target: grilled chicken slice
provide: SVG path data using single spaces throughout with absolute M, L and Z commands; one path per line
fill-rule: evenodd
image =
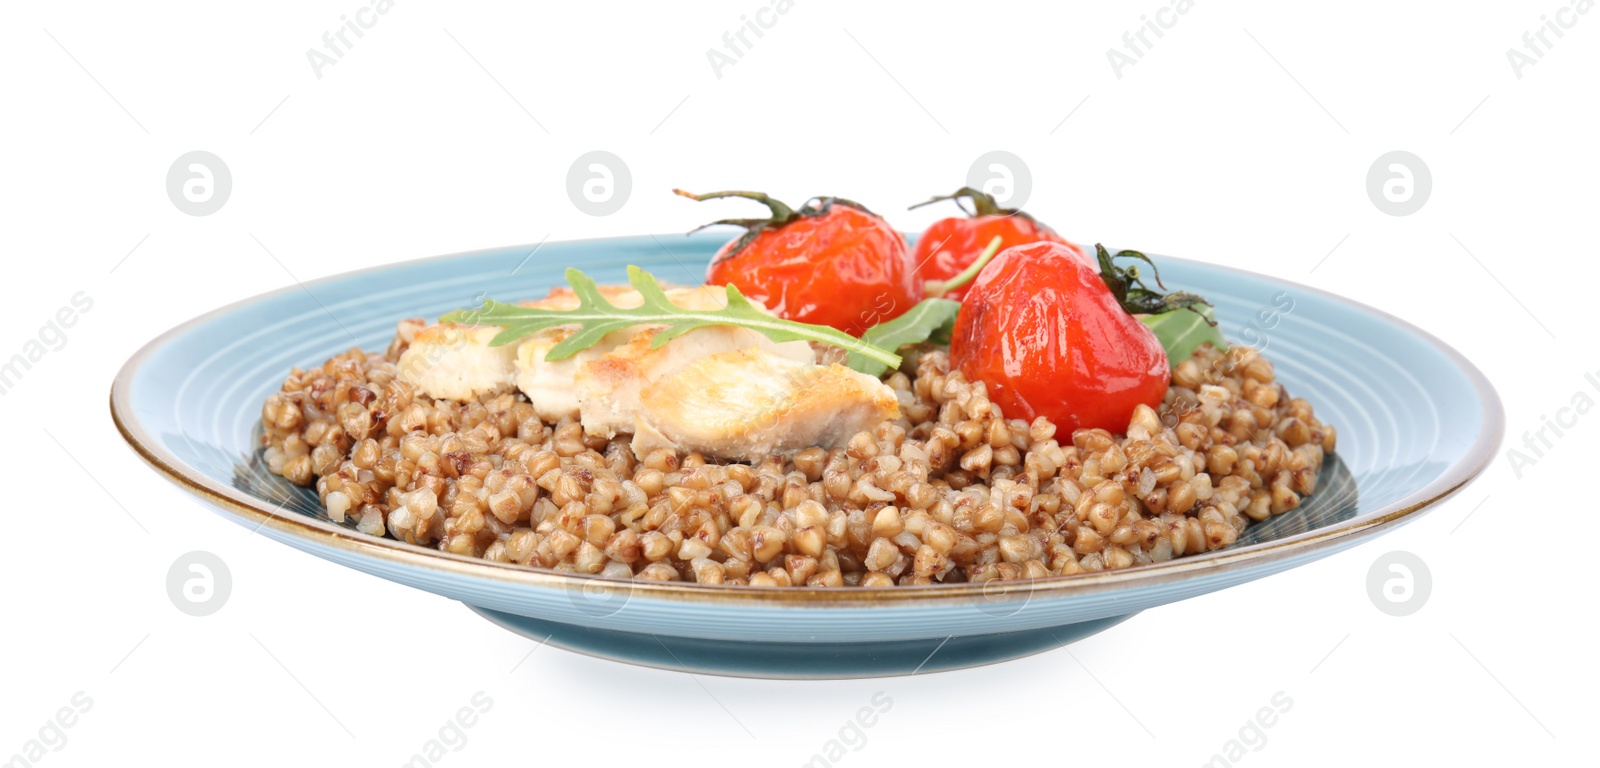
M 698 357 L 736 349 L 759 348 L 799 362 L 812 362 L 815 356 L 808 342 L 776 343 L 756 331 L 729 326 L 714 326 L 698 329 L 654 350 L 649 347 L 661 325 L 639 325 L 613 332 L 598 343 L 562 361 L 546 361 L 548 351 L 570 335 L 572 327 L 554 328 L 531 336 L 520 343 L 515 356 L 515 386 L 528 396 L 540 418 L 552 423 L 566 417 L 580 417 L 587 434 L 610 438 L 617 434 L 633 432 L 640 388 L 648 381 L 665 376 Z M 726 303 L 725 292 L 704 287 L 665 289 L 665 294 L 675 305 L 687 309 L 721 309 Z M 606 286 L 608 300 L 622 308 L 641 305 L 643 298 L 629 287 Z M 574 309 L 578 304 L 570 289 L 560 289 L 535 305 L 555 309 Z
M 535 402 L 537 393 L 548 394 L 560 387 L 571 393 L 577 407 L 567 414 L 577 413 L 587 434 L 609 438 L 621 433 L 634 433 L 642 393 L 651 383 L 664 379 L 697 360 L 710 355 L 739 350 L 757 350 L 772 357 L 810 366 L 814 363 L 815 355 L 808 342 L 776 343 L 756 331 L 728 326 L 705 327 L 688 333 L 657 349 L 650 349 L 655 335 L 663 326 L 638 326 L 615 333 L 627 341 L 581 363 L 571 375 L 563 360 L 553 364 L 544 361 L 544 352 L 562 337 L 533 339 L 518 351 L 518 387 Z M 563 414 L 554 407 L 567 404 L 565 398 L 551 397 L 542 405 L 534 405 L 544 419 L 556 420 Z
M 490 342 L 502 329 L 492 326 L 465 326 L 446 323 L 427 327 L 416 331 L 410 344 L 399 359 L 400 377 L 430 397 L 454 400 L 472 400 L 479 396 L 509 389 L 514 383 L 516 346 L 491 347 Z
M 548 329 L 509 346 L 488 347 L 499 327 L 443 324 L 420 330 L 400 360 L 401 377 L 430 397 L 462 400 L 515 387 L 526 394 L 540 418 L 550 422 L 577 417 L 587 434 L 609 438 L 631 432 L 636 456 L 660 447 L 699 452 L 724 459 L 755 461 L 773 453 L 813 446 L 839 447 L 854 433 L 898 416 L 898 404 L 891 390 L 878 379 L 836 365 L 818 366 L 811 345 L 801 341 L 777 343 L 754 331 L 730 326 L 712 326 L 689 332 L 656 349 L 649 348 L 661 325 L 639 325 L 613 332 L 589 348 L 561 361 L 544 360 L 549 350 L 573 333 L 575 325 Z M 681 308 L 717 309 L 725 305 L 725 294 L 718 289 L 667 288 L 667 297 Z M 562 310 L 578 307 L 571 289 L 557 289 L 544 299 L 522 305 Z M 643 298 L 628 286 L 603 286 L 600 292 L 619 307 L 639 306 Z
M 639 457 L 660 446 L 752 461 L 774 453 L 786 453 L 814 446 L 841 447 L 856 433 L 898 416 L 898 402 L 893 392 L 878 379 L 837 364 L 822 365 L 794 360 L 755 347 L 699 357 L 675 372 L 651 382 L 640 394 L 641 409 L 636 413 L 632 448 Z
M 519 345 L 489 346 L 500 327 L 442 323 L 416 330 L 399 362 L 402 378 L 429 396 L 441 399 L 470 400 L 480 396 L 505 391 L 517 385 Z M 571 381 L 582 363 L 599 358 L 611 348 L 626 342 L 632 328 L 609 335 L 600 343 L 564 361 L 551 363 L 551 381 L 529 381 L 540 394 L 535 402 L 550 406 L 540 412 L 541 417 L 553 421 L 578 410 Z M 570 288 L 557 288 L 541 301 L 521 302 L 521 306 L 560 310 L 577 309 L 579 302 Z M 521 342 L 530 354 L 537 349 L 537 360 L 543 364 L 543 353 L 571 332 L 560 328 L 546 331 Z M 686 309 L 710 305 L 703 295 L 716 293 L 702 288 L 669 288 L 668 297 Z M 599 286 L 600 293 L 617 306 L 628 307 L 641 305 L 642 297 L 629 286 Z

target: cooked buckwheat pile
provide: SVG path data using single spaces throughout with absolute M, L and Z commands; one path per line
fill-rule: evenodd
M 330 518 L 366 533 L 473 557 L 568 572 L 645 579 L 753 586 L 894 586 L 1046 577 L 1128 567 L 1226 547 L 1249 525 L 1296 508 L 1315 488 L 1324 457 L 1335 448 L 1336 430 L 1317 421 L 1308 402 L 1288 396 L 1267 359 L 1243 345 L 1221 353 L 1207 344 L 1177 367 L 1160 408 L 1138 407 L 1122 435 L 1089 428 L 1067 436 L 1046 420 L 1006 420 L 983 386 L 952 370 L 942 348 L 922 347 L 885 380 L 901 402 L 902 418 L 854 436 L 843 450 L 813 448 L 753 465 L 716 463 L 667 450 L 634 456 L 627 437 L 589 438 L 575 420 L 543 424 L 522 394 L 513 392 L 462 402 L 424 399 L 398 377 L 397 361 L 406 344 L 400 337 L 382 354 L 352 349 L 311 370 L 294 370 L 263 406 L 263 445 L 270 470 L 301 486 L 315 485 Z

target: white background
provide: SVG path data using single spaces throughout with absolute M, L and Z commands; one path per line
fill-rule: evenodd
M 1518 479 L 1504 455 L 1467 491 L 1400 531 L 1312 566 L 1152 612 L 1070 647 L 990 668 L 898 679 L 796 684 L 694 676 L 622 666 L 532 644 L 474 617 L 461 605 L 327 564 L 229 524 L 151 472 L 115 436 L 104 402 L 113 373 L 148 338 L 202 311 L 299 280 L 434 254 L 541 240 L 678 231 L 746 209 L 678 200 L 668 189 L 761 188 L 794 202 L 819 193 L 854 197 L 914 230 L 951 210 L 904 211 L 904 206 L 961 185 L 974 158 L 1000 148 L 1024 158 L 1034 179 L 1027 208 L 1071 236 L 1233 265 L 1319 286 L 1393 312 L 1439 335 L 1484 368 L 1507 403 L 1509 447 L 1574 398 L 1600 364 L 1592 337 L 1598 12 L 1587 13 L 1518 78 L 1505 54 L 1565 3 L 1352 3 L 1309 5 L 1201 0 L 1119 78 L 1105 56 L 1164 3 L 993 5 L 941 1 L 906 8 L 801 0 L 719 78 L 705 54 L 763 2 L 447 6 L 400 0 L 319 79 L 305 56 L 363 2 L 7 4 L 0 14 L 3 295 L 0 358 L 14 354 L 79 290 L 95 302 L 67 338 L 2 398 L 7 499 L 0 760 L 20 750 L 81 690 L 94 702 L 41 764 L 109 765 L 135 759 L 174 765 L 403 764 L 480 690 L 494 703 L 444 764 L 618 762 L 806 764 L 880 690 L 894 705 L 840 762 L 1204 765 L 1280 690 L 1294 702 L 1242 765 L 1395 764 L 1421 754 L 1440 764 L 1529 763 L 1588 755 L 1597 673 L 1586 629 L 1593 600 L 1594 459 L 1600 416 L 1587 415 Z M 230 602 L 209 618 L 184 616 L 169 602 L 164 578 L 176 556 L 200 548 L 221 556 L 234 577 Z M 577 211 L 564 189 L 568 165 L 593 148 L 617 153 L 632 169 L 633 195 L 618 214 L 596 218 Z M 233 195 L 217 214 L 191 218 L 169 201 L 163 183 L 174 158 L 197 148 L 217 153 L 232 170 Z M 1396 148 L 1416 153 L 1432 169 L 1432 197 L 1414 216 L 1381 214 L 1364 190 L 1369 165 Z M 1434 587 L 1418 614 L 1396 619 L 1377 610 L 1365 590 L 1369 566 L 1397 548 L 1426 561 Z

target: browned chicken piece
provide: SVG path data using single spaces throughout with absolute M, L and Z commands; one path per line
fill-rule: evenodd
M 654 350 L 649 344 L 664 325 L 639 325 L 613 332 L 594 345 L 562 361 L 546 361 L 546 353 L 575 330 L 575 325 L 547 329 L 508 346 L 489 347 L 499 327 L 442 324 L 420 330 L 400 360 L 401 377 L 430 397 L 462 400 L 515 387 L 527 395 L 537 414 L 548 422 L 577 417 L 587 434 L 605 437 L 631 433 L 636 455 L 664 447 L 731 460 L 756 461 L 768 455 L 812 446 L 841 447 L 854 434 L 900 414 L 893 391 L 877 379 L 838 365 L 819 365 L 808 342 L 774 342 L 755 330 L 716 325 L 691 331 Z M 667 288 L 667 297 L 680 307 L 714 309 L 725 306 L 725 295 L 719 288 Z M 603 286 L 600 292 L 619 307 L 639 306 L 643 298 L 629 286 Z M 523 306 L 572 310 L 578 301 L 570 289 L 557 289 L 544 299 Z

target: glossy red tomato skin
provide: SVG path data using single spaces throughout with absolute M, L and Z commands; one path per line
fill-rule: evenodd
M 1170 371 L 1166 353 L 1152 331 L 1118 304 L 1095 270 L 1088 267 L 1070 247 L 1048 242 L 1013 247 L 998 254 L 976 279 L 962 304 L 952 339 L 951 360 L 969 381 L 985 381 L 989 396 L 1007 418 L 1048 418 L 1066 435 L 1083 428 L 1100 428 L 1124 434 L 1136 405 L 1159 406 L 1170 384 Z
M 906 241 L 891 225 L 872 213 L 835 201 L 824 214 L 803 216 L 782 226 L 763 229 L 746 245 L 730 256 L 739 239 L 722 246 L 709 269 L 706 283 L 714 285 L 735 284 L 745 296 L 759 301 L 785 319 L 830 326 L 857 336 L 873 325 L 902 315 L 923 297 Z
M 1050 228 L 1026 216 L 1014 215 L 982 215 L 973 217 L 953 217 L 939 220 L 929 226 L 919 239 L 912 260 L 918 267 L 919 279 L 923 281 L 948 280 L 968 268 L 996 236 L 1002 237 L 1001 249 L 1037 242 L 1054 242 L 1068 247 L 1088 264 L 1089 260 L 1080 247 L 1068 241 Z M 972 282 L 946 294 L 944 298 L 960 300 L 971 288 Z

